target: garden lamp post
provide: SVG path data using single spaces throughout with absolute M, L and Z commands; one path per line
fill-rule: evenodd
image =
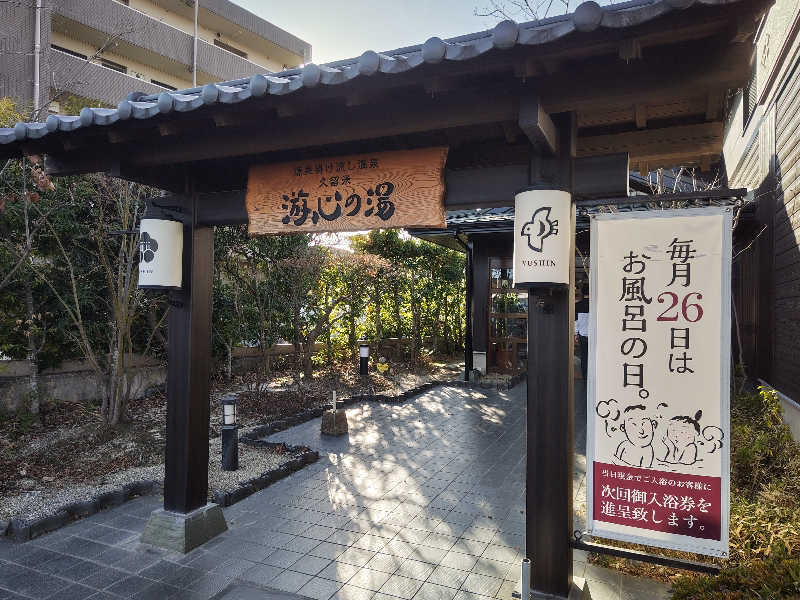
M 234 394 L 227 394 L 222 399 L 222 407 L 223 411 L 222 418 L 221 436 L 222 452 L 222 470 L 229 471 L 234 471 L 238 469 L 238 438 L 237 409 L 236 405 L 238 397 Z
M 366 380 L 368 376 L 369 355 L 370 349 L 369 345 L 363 342 L 360 346 L 360 375 L 361 379 Z

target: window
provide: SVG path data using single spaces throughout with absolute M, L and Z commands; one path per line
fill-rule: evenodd
M 127 67 L 123 65 L 107 59 L 101 57 L 100 64 L 105 67 L 112 69 L 119 72 L 127 74 Z
M 213 40 L 214 45 L 237 55 L 243 58 L 247 59 L 247 53 L 217 39 Z
M 150 82 L 155 85 L 165 88 L 171 91 L 175 91 L 178 89 L 175 87 L 170 85 L 154 79 L 151 79 Z
M 50 47 L 55 50 L 86 60 L 88 57 L 81 53 L 59 46 L 55 44 L 51 44 Z
M 747 129 L 748 124 L 756 107 L 757 99 L 757 63 L 754 62 L 753 70 L 749 81 L 743 91 L 743 96 L 742 100 L 743 104 L 743 131 Z

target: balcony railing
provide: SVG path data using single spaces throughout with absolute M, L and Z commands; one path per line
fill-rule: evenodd
M 193 36 L 177 28 L 121 3 L 104 0 L 62 0 L 52 6 L 54 14 L 86 26 L 108 36 L 117 36 L 120 40 L 159 56 L 163 57 L 176 64 L 176 71 L 185 70 L 173 74 L 184 78 L 191 67 L 192 59 Z M 246 76 L 265 71 L 264 67 L 202 40 L 198 40 L 198 71 L 206 73 L 216 80 L 223 80 Z
M 67 92 L 102 102 L 115 107 L 129 92 L 140 91 L 150 94 L 156 94 L 166 90 L 165 88 L 120 72 L 55 49 L 50 48 L 50 69 L 54 75 L 51 79 L 59 89 L 63 89 Z

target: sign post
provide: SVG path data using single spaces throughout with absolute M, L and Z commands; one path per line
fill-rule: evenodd
M 572 341 L 575 209 L 569 191 L 551 188 L 534 188 L 518 193 L 515 200 L 514 286 L 528 288 L 528 346 L 526 494 L 526 555 L 533 565 L 530 581 L 531 591 L 553 597 L 567 598 L 572 584 L 572 556 L 569 540 L 572 517 L 572 463 L 573 459 L 572 416 Z M 528 600 L 528 590 L 522 590 L 522 599 Z
M 587 527 L 594 536 L 720 557 L 728 556 L 729 498 L 729 432 L 731 208 L 707 208 L 678 211 L 659 211 L 595 216 L 591 225 L 591 290 L 587 449 Z

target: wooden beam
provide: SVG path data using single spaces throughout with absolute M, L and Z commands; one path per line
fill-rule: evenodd
M 700 57 L 677 55 L 672 59 L 637 61 L 621 69 L 615 67 L 574 70 L 541 81 L 537 88 L 540 92 L 543 108 L 550 114 L 575 110 L 587 110 L 596 111 L 604 107 L 612 107 L 627 104 L 664 102 L 670 98 L 684 98 L 704 93 L 723 91 L 741 86 L 749 77 L 752 49 L 743 44 L 738 46 L 727 46 Z M 669 77 L 668 72 L 680 72 L 680 77 Z
M 626 39 L 620 42 L 619 49 L 619 57 L 623 60 L 628 61 L 642 58 L 642 50 L 640 41 L 634 37 L 629 39 Z
M 573 161 L 574 180 L 573 192 L 576 196 L 585 197 L 614 196 L 627 196 L 629 191 L 629 175 L 630 167 L 628 153 L 624 153 L 578 158 Z
M 518 122 L 520 127 L 534 146 L 545 149 L 548 154 L 555 154 L 558 149 L 558 144 L 555 125 L 550 117 L 543 109 L 538 97 L 530 92 L 520 97 Z
M 268 127 L 232 128 L 210 131 L 202 139 L 189 135 L 138 151 L 131 155 L 130 162 L 134 167 L 204 160 L 308 147 L 445 129 L 464 126 L 517 120 L 518 114 L 515 98 L 510 94 L 499 95 L 489 91 L 482 93 L 460 93 L 440 96 L 435 99 L 425 97 L 394 107 L 389 116 L 385 105 L 356 108 L 334 107 L 324 113 L 274 121 Z
M 445 175 L 446 190 L 445 207 L 449 210 L 500 207 L 513 206 L 514 194 L 529 184 L 529 168 L 528 164 L 451 170 L 446 168 Z M 578 158 L 573 161 L 574 177 L 574 194 L 582 197 L 623 196 L 628 194 L 629 168 L 628 156 L 625 152 L 612 155 Z
M 707 97 L 705 117 L 707 121 L 715 121 L 720 119 L 722 112 L 724 100 L 724 95 L 720 93 L 709 93 Z
M 722 149 L 723 122 L 712 122 L 701 124 L 642 130 L 622 133 L 578 138 L 578 156 L 587 156 L 626 151 L 634 162 L 644 161 L 654 163 L 668 159 L 680 163 L 682 159 L 700 154 L 719 154 Z
M 445 181 L 446 185 L 445 206 L 447 210 L 478 208 L 504 207 L 513 205 L 515 193 L 528 185 L 528 177 L 529 169 L 527 164 L 445 171 Z
M 647 127 L 647 105 L 639 103 L 634 106 L 634 115 L 635 121 L 637 128 L 642 129 Z

